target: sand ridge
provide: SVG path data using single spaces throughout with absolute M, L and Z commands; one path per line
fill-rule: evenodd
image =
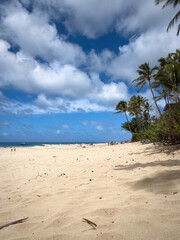
M 128 143 L 110 146 L 99 144 L 92 146 L 86 144 L 84 149 L 81 145 L 55 145 L 43 147 L 19 147 L 16 152 L 10 152 L 9 148 L 0 148 L 0 176 L 1 182 L 0 205 L 0 225 L 26 217 L 30 217 L 23 223 L 10 226 L 0 230 L 0 239 L 21 240 L 40 239 L 44 240 L 61 239 L 65 240 L 78 239 L 125 239 L 129 240 L 150 239 L 170 239 L 175 240 L 180 239 L 180 153 L 179 146 L 172 147 L 156 146 L 152 144 Z M 97 224 L 95 228 L 84 222 L 83 217 Z

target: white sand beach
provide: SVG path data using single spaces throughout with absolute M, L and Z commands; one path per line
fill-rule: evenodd
M 84 148 L 79 145 L 55 145 L 43 147 L 23 147 L 17 148 L 16 152 L 11 152 L 9 148 L 0 148 L 0 177 L 1 181 L 0 202 L 0 226 L 20 219 L 28 217 L 25 222 L 5 227 L 0 230 L 0 239 L 5 240 L 73 240 L 100 239 L 107 240 L 111 239 L 126 240 L 175 240 L 180 239 L 180 153 L 179 146 L 162 147 L 151 144 L 131 143 L 127 143 L 110 146 L 106 144 L 88 145 Z M 84 217 L 98 226 L 94 227 L 82 221 Z

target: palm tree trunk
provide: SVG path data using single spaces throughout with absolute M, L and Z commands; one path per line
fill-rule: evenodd
M 140 120 L 138 114 L 136 114 L 136 119 L 137 125 L 139 132 L 141 131 L 141 127 Z
M 126 117 L 129 128 L 129 129 L 132 134 L 132 130 L 130 126 L 129 121 L 127 116 L 126 111 L 124 112 Z
M 180 99 L 178 93 L 177 94 L 177 101 L 179 102 Z
M 165 106 L 168 106 L 169 109 L 169 101 L 167 97 L 165 95 L 164 99 L 165 101 Z
M 161 117 L 162 115 L 158 105 L 157 104 L 153 91 L 151 85 L 150 81 L 149 80 L 149 85 L 153 98 L 154 101 L 158 111 L 160 115 Z

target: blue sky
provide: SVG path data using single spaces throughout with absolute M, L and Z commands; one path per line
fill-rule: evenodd
M 37 0 L 7 0 L 0 3 L 0 141 L 18 141 L 22 142 L 29 141 L 75 142 L 88 141 L 118 141 L 130 139 L 130 134 L 121 129 L 121 124 L 125 119 L 123 114 L 112 115 L 115 106 L 121 100 L 128 101 L 132 95 L 137 94 L 137 89 L 130 83 L 137 77 L 136 72 L 139 65 L 145 62 L 149 62 L 151 66 L 156 65 L 159 58 L 164 57 L 170 52 L 174 52 L 179 46 L 179 39 L 176 35 L 176 26 L 166 33 L 167 24 L 177 11 L 170 7 L 162 10 L 160 6 L 155 6 L 154 0 L 131 0 L 127 1 L 119 0 L 75 0 Z M 153 105 L 149 90 L 144 88 L 141 94 L 149 99 Z

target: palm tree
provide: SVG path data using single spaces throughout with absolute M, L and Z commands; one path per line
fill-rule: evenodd
M 136 118 L 138 129 L 140 131 L 142 130 L 141 123 L 141 118 L 142 108 L 145 104 L 147 100 L 148 99 L 142 98 L 144 97 L 137 95 L 139 96 L 134 96 L 136 95 L 132 96 L 128 103 L 128 110 L 131 116 L 135 116 Z
M 138 75 L 139 73 L 139 77 L 131 82 L 134 82 L 132 83 L 137 82 L 136 87 L 140 86 L 139 91 L 138 89 L 138 93 L 146 84 L 148 81 L 149 87 L 150 88 L 153 98 L 154 102 L 161 117 L 161 112 L 158 106 L 155 98 L 154 93 L 152 89 L 151 80 L 153 77 L 154 72 L 157 68 L 158 67 L 150 68 L 149 63 L 145 63 L 141 65 L 140 65 L 138 70 L 137 71 Z
M 150 112 L 152 109 L 152 107 L 147 101 L 144 106 L 143 117 L 144 115 L 144 124 L 145 130 L 149 125 L 150 127 L 150 120 L 151 122 L 150 116 Z
M 159 3 L 164 2 L 164 4 L 162 8 L 164 8 L 168 5 L 173 5 L 174 9 L 177 5 L 178 4 L 180 4 L 180 0 L 155 0 L 156 5 L 161 4 Z M 173 18 L 168 25 L 167 30 L 168 31 L 174 24 L 179 19 L 180 15 L 180 11 L 179 10 Z M 180 23 L 178 26 L 177 35 L 179 35 L 180 29 Z
M 156 101 L 158 101 L 162 99 L 164 99 L 166 105 L 169 105 L 169 100 L 172 95 L 170 94 L 169 90 L 165 89 L 164 89 L 161 91 L 157 89 L 158 90 L 156 90 L 159 95 L 159 96 L 154 97 L 156 98 Z
M 180 88 L 179 90 L 180 80 L 180 70 L 178 70 L 176 65 L 172 64 L 168 64 L 163 68 L 165 69 L 160 69 L 155 76 L 155 82 L 156 86 L 161 87 L 165 90 L 164 91 L 168 92 L 168 98 L 174 99 L 177 103 L 179 100 L 179 96 Z M 173 93 L 173 95 L 170 94 Z M 180 69 L 180 66 L 179 67 Z
M 154 83 L 154 87 L 162 87 L 163 89 L 163 93 L 160 94 L 160 96 L 165 94 L 167 95 L 167 99 L 173 99 L 177 102 L 179 101 L 180 85 L 180 50 L 176 50 L 176 53 L 170 53 L 167 58 L 162 58 L 158 60 L 160 64 L 158 72 L 155 74 L 154 79 L 155 79 Z
M 118 111 L 113 114 L 124 113 L 127 120 L 127 121 L 129 128 L 130 132 L 132 133 L 132 132 L 129 122 L 127 115 L 127 108 L 128 110 L 127 102 L 125 101 L 120 101 L 116 106 L 115 110 Z

